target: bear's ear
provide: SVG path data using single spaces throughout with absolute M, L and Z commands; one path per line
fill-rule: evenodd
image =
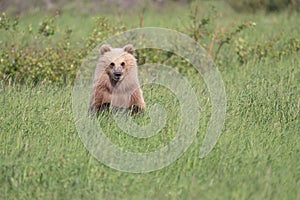
M 99 51 L 101 55 L 102 55 L 107 52 L 111 51 L 111 47 L 107 44 L 103 44 L 100 48 Z
M 127 46 L 126 44 L 123 48 L 124 51 L 129 53 L 133 55 L 134 55 L 135 51 L 133 45 L 129 44 Z

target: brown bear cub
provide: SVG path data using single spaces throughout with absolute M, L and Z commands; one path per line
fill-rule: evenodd
M 145 110 L 145 104 L 139 82 L 138 77 L 136 60 L 134 56 L 135 51 L 132 45 L 127 45 L 122 48 L 112 48 L 106 44 L 100 47 L 100 58 L 96 68 L 94 80 L 94 84 L 93 91 L 90 103 L 90 112 L 99 114 L 98 113 L 103 110 L 107 110 L 111 105 L 113 109 L 114 108 L 125 108 L 130 110 L 134 113 Z

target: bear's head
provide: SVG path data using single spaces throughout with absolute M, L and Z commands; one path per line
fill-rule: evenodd
M 106 44 L 105 44 L 100 47 L 100 59 L 101 67 L 104 67 L 105 72 L 113 82 L 121 82 L 127 75 L 131 73 L 131 72 L 135 74 L 137 63 L 136 65 L 136 60 L 134 56 L 135 51 L 132 45 L 128 44 L 122 48 L 113 48 Z

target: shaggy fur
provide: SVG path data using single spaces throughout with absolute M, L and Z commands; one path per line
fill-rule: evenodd
M 110 105 L 116 108 L 122 108 L 133 109 L 133 111 L 145 111 L 145 105 L 142 93 L 138 79 L 137 66 L 136 60 L 134 56 L 134 49 L 132 45 L 127 45 L 122 48 L 112 48 L 108 45 L 102 45 L 100 48 L 100 58 L 96 68 L 94 80 L 94 84 L 93 91 L 90 104 L 90 111 L 99 113 L 98 112 L 108 108 Z

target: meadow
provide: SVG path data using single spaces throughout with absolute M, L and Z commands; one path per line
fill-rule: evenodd
M 226 37 L 230 38 L 222 47 L 215 62 L 222 76 L 226 91 L 227 104 L 226 119 L 222 133 L 214 149 L 203 159 L 199 159 L 199 152 L 209 121 L 211 104 L 208 91 L 203 80 L 182 66 L 183 61 L 178 57 L 166 64 L 174 67 L 194 84 L 201 110 L 201 118 L 196 136 L 192 144 L 183 155 L 167 167 L 148 173 L 132 173 L 122 172 L 108 167 L 93 157 L 81 141 L 76 129 L 72 106 L 73 80 L 54 82 L 52 78 L 44 81 L 23 80 L 19 82 L 2 76 L 0 91 L 0 199 L 273 199 L 300 199 L 300 83 L 300 47 L 298 41 L 300 35 L 299 22 L 299 13 L 286 11 L 268 14 L 261 12 L 255 14 L 237 13 L 224 3 L 217 1 L 206 1 L 198 4 L 198 20 L 207 19 L 212 4 L 218 16 L 205 27 L 205 31 L 212 33 L 225 27 L 233 27 L 233 32 L 238 29 L 236 24 L 256 23 L 255 27 L 244 27 L 242 31 L 235 34 L 224 32 L 225 40 L 220 34 L 218 39 L 225 41 Z M 158 102 L 165 107 L 169 121 L 158 135 L 148 139 L 133 139 L 120 131 L 111 119 L 111 114 L 107 113 L 98 120 L 109 137 L 117 145 L 134 152 L 152 151 L 165 145 L 175 136 L 178 119 L 178 103 L 171 92 L 163 88 L 155 86 L 143 87 L 146 103 L 149 108 Z M 142 13 L 116 14 L 119 10 L 93 13 L 94 17 L 104 15 L 109 19 L 110 25 L 119 31 L 121 25 L 130 28 L 153 26 L 170 28 L 189 34 L 197 32 L 192 20 L 197 2 L 190 6 L 174 5 L 163 10 L 148 8 Z M 55 22 L 58 27 L 70 27 L 74 32 L 68 40 L 74 47 L 81 47 L 83 38 L 88 38 L 93 29 L 94 19 L 84 10 L 72 11 L 74 5 L 70 4 L 60 15 Z M 38 10 L 20 16 L 20 29 L 24 30 L 31 24 L 33 30 L 38 30 L 40 19 L 46 15 Z M 153 61 L 162 62 L 159 58 L 155 60 L 147 58 L 155 55 L 164 56 L 161 51 L 150 51 L 145 50 L 138 52 L 138 57 Z M 136 122 L 146 125 L 149 121 L 149 112 L 135 117 Z M 207 34 L 199 43 L 209 50 L 211 35 Z M 212 55 L 216 55 L 218 45 L 212 49 Z M 5 66 L 1 60 L 1 68 Z M 6 59 L 3 53 L 1 59 Z M 19 72 L 15 77 L 21 77 Z M 55 37 L 51 42 L 55 43 Z

